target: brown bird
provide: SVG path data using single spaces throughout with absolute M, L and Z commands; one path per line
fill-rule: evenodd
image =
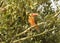
M 28 23 L 29 21 L 30 26 L 34 26 L 35 24 L 35 27 L 34 27 L 37 32 L 41 32 L 39 31 L 39 27 L 36 23 L 35 17 L 39 14 L 36 13 L 30 13 L 28 19 Z

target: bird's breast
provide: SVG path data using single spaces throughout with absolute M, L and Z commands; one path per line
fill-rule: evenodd
M 35 22 L 34 17 L 29 17 L 28 22 L 29 22 L 31 26 L 35 25 Z

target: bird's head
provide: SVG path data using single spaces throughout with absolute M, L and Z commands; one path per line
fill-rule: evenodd
M 39 15 L 37 14 L 39 13 L 33 13 L 29 14 L 29 15 L 34 17 Z

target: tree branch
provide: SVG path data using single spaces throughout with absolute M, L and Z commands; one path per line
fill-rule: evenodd
M 35 25 L 30 27 L 24 31 L 20 33 L 15 35 L 11 40 L 15 39 L 15 38 L 24 34 L 34 27 L 37 26 Z M 36 24 L 39 25 L 47 23 L 45 22 L 41 22 L 41 23 Z M 12 40 L 12 42 L 13 42 L 13 41 Z
M 22 32 L 18 34 L 17 33 L 15 37 L 25 34 L 27 32 L 32 28 L 36 26 L 36 25 L 30 27 L 29 28 Z M 37 25 L 45 24 L 47 22 L 40 22 L 42 23 L 38 23 Z
M 55 30 L 56 28 L 48 30 L 47 30 L 41 33 L 36 35 L 30 36 L 23 38 L 22 38 L 18 40 L 13 41 L 13 43 L 20 41 L 23 41 L 30 38 L 43 35 L 47 33 L 48 32 Z

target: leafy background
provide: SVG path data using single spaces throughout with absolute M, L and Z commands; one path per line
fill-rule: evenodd
M 0 43 L 60 43 L 60 19 L 58 15 L 59 15 L 60 11 L 59 6 L 57 6 L 58 9 L 56 11 L 52 10 L 51 5 L 51 1 L 49 0 L 0 0 Z M 42 35 L 38 35 L 39 34 L 35 31 L 28 31 L 24 33 L 24 31 L 28 29 L 29 28 L 30 28 L 28 21 L 28 15 L 31 13 L 38 13 L 39 15 L 40 16 L 36 17 L 37 21 L 38 24 L 39 24 L 39 28 L 40 28 L 40 33 L 38 33 Z M 43 22 L 45 23 L 41 24 L 40 25 L 39 23 L 40 23 Z M 53 31 L 49 31 L 52 29 L 53 29 Z M 58 2 L 56 0 L 54 1 Z M 47 31 L 49 32 L 44 32 Z M 42 6 L 44 7 L 41 7 Z M 21 34 L 22 33 L 24 34 Z

